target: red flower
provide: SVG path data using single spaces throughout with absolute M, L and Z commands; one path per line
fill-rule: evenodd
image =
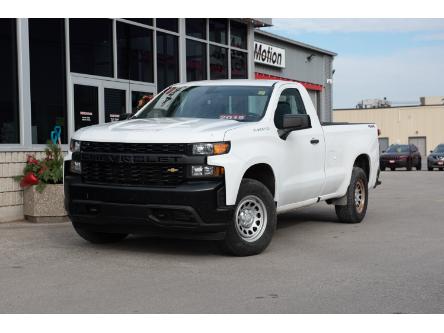
M 25 187 L 38 184 L 39 181 L 35 174 L 32 172 L 28 172 L 23 178 L 20 183 L 21 188 L 22 187 Z

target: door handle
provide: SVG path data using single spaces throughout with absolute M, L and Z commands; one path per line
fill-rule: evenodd
M 310 143 L 313 144 L 318 144 L 319 143 L 319 139 L 318 139 L 312 138 L 314 139 L 311 139 Z

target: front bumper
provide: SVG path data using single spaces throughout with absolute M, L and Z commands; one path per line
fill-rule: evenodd
M 428 159 L 428 167 L 439 168 L 444 168 L 444 160 L 430 159 Z
M 395 162 L 391 163 L 390 164 L 390 160 L 381 160 L 380 163 L 380 168 L 385 168 L 383 167 L 392 168 L 398 168 L 407 167 L 408 163 L 408 160 L 406 159 L 404 160 L 392 160 Z
M 205 234 L 213 234 L 214 238 L 222 238 L 233 213 L 233 206 L 225 206 L 225 190 L 224 181 L 193 181 L 174 187 L 153 187 L 88 184 L 83 183 L 81 177 L 76 175 L 65 175 L 64 184 L 66 209 L 73 223 L 94 231 L 107 232 L 158 234 L 166 234 L 184 237 L 195 236 L 199 235 L 206 239 Z

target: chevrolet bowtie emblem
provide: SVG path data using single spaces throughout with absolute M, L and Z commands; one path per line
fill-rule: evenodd
M 180 171 L 178 169 L 174 168 L 170 168 L 166 170 L 171 173 L 176 173 L 174 172 Z

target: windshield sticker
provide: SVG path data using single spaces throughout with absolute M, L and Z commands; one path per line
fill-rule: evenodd
M 243 120 L 245 119 L 245 115 L 239 114 L 223 114 L 219 116 L 219 119 L 234 120 Z
M 184 89 L 183 87 L 177 88 L 179 87 L 171 87 L 166 90 L 165 91 L 163 95 L 160 99 L 159 101 L 160 105 L 160 108 L 164 109 L 168 109 L 172 101 L 175 97 L 177 95 Z

